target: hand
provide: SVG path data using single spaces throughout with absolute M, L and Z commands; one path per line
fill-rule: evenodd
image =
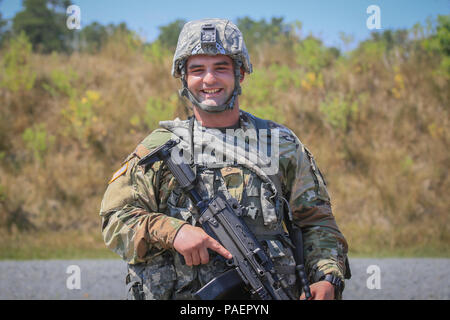
M 231 259 L 232 257 L 231 253 L 227 250 L 218 242 L 207 234 L 202 228 L 196 227 L 186 224 L 181 227 L 176 236 L 173 243 L 174 249 L 180 253 L 184 258 L 187 266 L 189 266 L 209 263 L 209 255 L 207 249 L 212 249 L 227 259 Z
M 310 300 L 332 300 L 336 297 L 334 297 L 334 292 L 335 288 L 334 287 L 330 282 L 326 281 L 320 281 L 310 285 L 311 296 Z M 305 299 L 305 295 L 303 292 L 300 298 L 301 300 Z

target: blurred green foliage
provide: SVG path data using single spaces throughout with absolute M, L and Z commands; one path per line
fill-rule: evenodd
M 168 24 L 168 25 L 158 27 L 159 31 L 159 37 L 158 35 L 157 41 L 170 50 L 173 51 L 175 50 L 177 44 L 179 33 L 180 33 L 182 28 L 186 22 L 186 20 L 182 19 L 178 19 L 173 22 Z
M 93 53 L 98 52 L 107 40 L 109 35 L 108 28 L 95 21 L 88 25 L 83 27 L 80 33 L 80 47 L 85 51 Z
M 166 25 L 159 26 L 159 37 L 152 43 L 144 44 L 140 38 L 128 28 L 125 23 L 104 25 L 97 22 L 84 26 L 81 31 L 75 32 L 68 30 L 65 23 L 66 15 L 65 10 L 72 2 L 68 0 L 23 0 L 23 9 L 12 20 L 12 26 L 11 31 L 4 27 L 8 24 L 0 17 L 0 39 L 7 37 L 17 38 L 23 31 L 28 38 L 32 46 L 33 50 L 48 53 L 54 51 L 70 52 L 74 50 L 95 53 L 105 46 L 109 39 L 121 40 L 125 35 L 127 47 L 131 51 L 144 48 L 147 58 L 160 62 L 166 57 L 172 53 L 176 46 L 178 35 L 187 20 L 178 19 Z M 357 49 L 350 53 L 354 63 L 358 64 L 363 72 L 370 70 L 392 50 L 396 50 L 397 55 L 407 55 L 410 50 L 422 48 L 426 53 L 440 55 L 441 59 L 438 72 L 450 77 L 450 15 L 439 15 L 434 23 L 430 18 L 425 27 L 417 23 L 412 29 L 386 30 L 382 32 L 373 32 L 370 39 L 360 43 Z M 264 19 L 256 20 L 246 16 L 236 19 L 235 23 L 243 33 L 248 48 L 251 54 L 258 51 L 265 44 L 281 44 L 287 51 L 291 51 L 295 54 L 294 61 L 307 72 L 312 72 L 318 74 L 337 60 L 341 54 L 337 48 L 324 46 L 321 40 L 310 35 L 302 39 L 301 32 L 302 25 L 300 21 L 288 23 L 281 17 L 273 17 L 269 20 Z M 341 38 L 346 41 L 345 35 Z
M 422 45 L 427 51 L 432 52 L 442 57 L 440 67 L 441 68 L 440 72 L 447 76 L 447 78 L 450 78 L 450 15 L 439 15 L 437 19 L 437 25 L 435 29 L 435 33 L 430 37 L 427 38 L 422 41 Z
M 140 36 L 135 32 L 128 29 L 125 23 L 121 23 L 118 27 L 115 27 L 110 25 L 108 29 L 110 30 L 108 32 L 110 35 L 111 42 L 117 42 L 123 44 L 125 44 L 125 48 L 130 52 L 134 52 L 137 50 L 142 48 L 144 43 Z
M 274 75 L 274 79 L 273 86 L 278 90 L 282 91 L 286 91 L 293 88 L 299 88 L 301 84 L 301 79 L 303 72 L 297 70 L 293 70 L 286 65 L 281 65 L 273 64 L 268 67 L 268 72 Z
M 40 163 L 43 161 L 44 157 L 47 152 L 55 142 L 55 137 L 47 132 L 46 128 L 44 123 L 34 125 L 32 128 L 28 128 L 22 133 L 22 138 L 25 143 L 26 148 L 32 153 L 34 159 Z
M 53 69 L 50 74 L 49 83 L 43 83 L 42 85 L 45 90 L 49 92 L 52 96 L 56 97 L 62 94 L 63 95 L 72 98 L 77 94 L 77 90 L 74 82 L 79 78 L 76 72 L 70 68 L 68 70 L 63 70 Z
M 178 104 L 178 97 L 176 93 L 175 93 L 166 98 L 154 97 L 150 97 L 147 101 L 145 108 L 145 113 L 143 118 L 143 122 L 148 130 L 151 130 L 159 126 L 159 121 L 170 119 L 172 119 L 177 108 Z
M 64 133 L 66 136 L 70 136 L 74 138 L 79 142 L 81 147 L 87 148 L 95 132 L 95 126 L 98 121 L 98 110 L 103 104 L 99 91 L 87 90 L 81 99 L 77 96 L 71 96 L 69 100 L 69 105 L 61 111 L 62 115 L 68 125 L 65 129 Z
M 289 82 L 289 77 L 286 78 L 285 70 L 281 70 L 276 78 L 269 70 L 263 69 L 255 69 L 251 76 L 243 84 L 243 91 L 245 94 L 240 99 L 240 103 L 244 109 L 258 117 L 269 119 L 281 123 L 283 123 L 285 119 L 283 112 L 280 112 L 281 106 L 278 105 L 276 97 L 270 89 L 274 84 L 274 80 L 278 87 L 285 89 L 287 88 Z
M 355 118 L 358 111 L 358 106 L 357 102 L 353 101 L 353 102 L 340 95 L 332 95 L 326 97 L 325 101 L 320 104 L 319 110 L 324 114 L 327 121 L 330 124 L 335 128 L 340 130 L 347 131 L 350 122 Z
M 4 40 L 5 36 L 7 36 L 7 32 L 5 26 L 7 25 L 7 21 L 2 18 L 2 14 L 0 11 L 0 46 L 1 46 Z M 3 0 L 0 0 L 0 5 L 2 1 Z
M 307 70 L 315 72 L 319 72 L 323 68 L 328 67 L 339 55 L 339 51 L 334 48 L 328 48 L 324 46 L 320 40 L 313 37 L 309 37 L 298 43 L 296 43 L 294 48 L 296 55 L 296 60 L 297 64 L 303 67 Z
M 19 36 L 11 39 L 8 44 L 8 46 L 1 62 L 2 72 L 0 78 L 0 86 L 8 89 L 14 92 L 21 90 L 30 90 L 34 85 L 36 74 L 32 67 L 30 62 L 32 50 L 32 46 L 24 32 L 21 32 Z
M 158 40 L 157 40 L 152 43 L 148 45 L 145 46 L 144 52 L 145 56 L 149 61 L 159 63 L 163 62 L 164 59 L 172 54 L 172 51 L 171 51 L 164 45 L 162 41 Z
M 1 184 L 0 185 L 0 204 L 6 201 L 6 187 Z
M 17 13 L 13 19 L 12 28 L 15 34 L 19 34 L 24 31 L 29 38 L 34 50 L 46 53 L 54 51 L 69 51 L 72 38 L 74 33 L 69 30 L 66 25 L 66 8 L 72 3 L 68 0 L 23 0 L 23 10 Z
M 278 18 L 273 16 L 269 22 L 263 19 L 256 21 L 247 16 L 242 18 L 238 18 L 236 24 L 241 31 L 244 35 L 246 44 L 249 50 L 254 49 L 258 45 L 267 42 L 272 44 L 282 40 L 284 38 L 286 38 L 290 35 L 293 28 L 292 26 L 284 22 L 282 17 Z
M 173 119 L 179 103 L 179 99 L 178 95 L 174 93 L 168 97 L 149 97 L 145 105 L 145 110 L 143 115 L 133 114 L 129 119 L 129 123 L 132 127 L 131 132 L 135 133 L 134 132 L 142 130 L 147 131 L 155 129 L 159 126 L 159 122 L 164 120 Z
M 97 53 L 107 44 L 109 39 L 120 42 L 123 38 L 128 45 L 132 50 L 135 46 L 139 38 L 136 33 L 130 30 L 127 25 L 123 22 L 117 25 L 111 24 L 103 25 L 95 21 L 88 25 L 84 26 L 73 43 L 73 47 L 79 51 L 93 53 Z

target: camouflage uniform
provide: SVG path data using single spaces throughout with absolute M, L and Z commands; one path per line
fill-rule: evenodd
M 183 138 L 180 144 L 189 149 L 185 142 L 192 141 L 191 150 L 199 147 L 200 155 L 205 155 L 204 148 L 212 144 L 206 140 L 196 139 L 196 135 L 209 135 L 222 140 L 223 134 L 216 130 L 202 127 L 195 121 L 162 121 L 159 128 L 146 137 L 126 159 L 110 181 L 101 205 L 102 231 L 106 245 L 128 262 L 129 270 L 126 281 L 129 286 L 130 298 L 143 299 L 190 299 L 194 293 L 210 280 L 227 269 L 223 259 L 211 250 L 209 264 L 191 267 L 184 265 L 172 246 L 177 233 L 184 224 L 197 224 L 192 214 L 194 208 L 190 200 L 182 191 L 166 166 L 156 161 L 147 171 L 138 164 L 139 159 L 163 144 L 174 136 Z M 310 283 L 317 282 L 323 275 L 331 273 L 343 279 L 346 269 L 347 244 L 334 219 L 325 182 L 311 154 L 290 130 L 271 121 L 261 121 L 248 113 L 241 111 L 239 127 L 243 135 L 237 135 L 235 143 L 240 146 L 237 150 L 245 151 L 258 138 L 245 136 L 247 132 L 260 128 L 261 123 L 267 124 L 267 128 L 278 132 L 279 141 L 273 146 L 278 148 L 277 171 L 269 174 L 256 163 L 228 163 L 216 161 L 211 154 L 201 160 L 192 157 L 198 179 L 202 181 L 205 187 L 197 190 L 203 198 L 209 199 L 219 191 L 227 198 L 233 197 L 239 201 L 245 214 L 243 218 L 273 261 L 277 272 L 286 280 L 294 295 L 301 294 L 295 284 L 295 263 L 291 249 L 292 245 L 283 228 L 284 206 L 280 204 L 283 196 L 291 207 L 290 220 L 303 230 L 305 266 Z M 181 78 L 183 86 L 180 94 L 188 98 L 194 106 L 208 112 L 221 112 L 234 107 L 236 97 L 241 93 L 240 82 L 240 69 L 251 74 L 252 68 L 242 35 L 238 28 L 228 20 L 216 19 L 206 19 L 187 23 L 180 34 L 172 68 L 173 77 Z M 206 105 L 197 100 L 187 86 L 185 65 L 189 57 L 198 54 L 216 55 L 225 54 L 234 61 L 235 88 L 227 102 L 219 106 Z M 188 128 L 192 129 L 193 140 L 185 138 L 189 135 Z
M 210 254 L 210 262 L 205 265 L 190 267 L 183 264 L 173 248 L 173 241 L 180 227 L 187 223 L 196 224 L 191 214 L 192 206 L 189 199 L 183 194 L 168 169 L 160 162 L 156 162 L 146 173 L 137 163 L 139 159 L 171 138 L 174 130 L 169 124 L 178 123 L 182 127 L 187 125 L 187 121 L 160 123 L 167 128 L 157 129 L 141 142 L 133 153 L 125 160 L 121 169 L 114 176 L 108 187 L 102 202 L 100 214 L 103 220 L 102 231 L 106 245 L 129 263 L 129 273 L 127 277 L 132 298 L 161 299 L 189 299 L 193 293 L 215 276 L 227 269 L 222 260 L 216 258 L 216 253 Z M 330 200 L 324 180 L 310 152 L 290 130 L 273 122 L 269 122 L 269 127 L 280 129 L 280 152 L 278 178 L 282 185 L 283 196 L 289 199 L 293 221 L 303 230 L 305 264 L 310 283 L 316 282 L 325 274 L 332 273 L 343 279 L 346 270 L 345 263 L 347 251 L 347 243 L 337 226 L 331 210 Z M 266 249 L 278 270 L 288 281 L 295 293 L 299 295 L 293 272 L 294 262 L 289 240 L 281 227 L 282 213 L 277 211 L 274 221 L 268 221 L 263 194 L 263 181 L 259 175 L 240 165 L 218 168 L 205 168 L 197 170 L 197 175 L 208 185 L 207 190 L 199 190 L 207 199 L 217 190 L 221 190 L 237 199 L 247 212 L 244 220 Z M 243 131 L 255 128 L 254 116 L 242 111 L 240 115 L 240 126 Z M 206 131 L 210 130 L 196 124 L 196 129 Z

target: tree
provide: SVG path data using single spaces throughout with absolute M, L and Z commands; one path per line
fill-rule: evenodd
M 69 51 L 69 44 L 73 34 L 66 26 L 66 16 L 65 9 L 71 4 L 69 0 L 24 0 L 23 5 L 24 9 L 13 18 L 13 25 L 12 27 L 14 34 L 20 34 L 23 30 L 33 45 L 33 50 L 48 53 L 54 51 Z
M 186 21 L 181 19 L 178 19 L 173 22 L 165 26 L 159 26 L 160 33 L 157 40 L 160 41 L 161 44 L 166 47 L 172 51 L 176 48 L 179 35 Z
M 438 25 L 436 29 L 436 38 L 442 51 L 446 56 L 450 56 L 450 15 L 439 15 L 437 19 L 438 23 Z
M 256 46 L 265 42 L 268 42 L 273 44 L 286 38 L 293 34 L 294 28 L 295 26 L 288 24 L 284 23 L 282 17 L 280 18 L 272 17 L 268 23 L 264 18 L 259 21 L 255 21 L 249 17 L 245 17 L 243 18 L 238 18 L 236 24 L 239 29 L 243 33 L 244 37 L 247 47 L 252 48 Z
M 399 29 L 399 30 L 392 31 L 394 30 L 386 30 L 382 33 L 374 32 L 371 33 L 371 37 L 374 42 L 384 42 L 388 51 L 393 49 L 394 47 L 399 46 L 405 46 L 408 42 L 408 30 Z
M 295 44 L 294 49 L 296 53 L 296 59 L 298 64 L 304 66 L 308 71 L 318 72 L 322 69 L 332 64 L 334 60 L 339 57 L 340 53 L 339 49 L 332 47 L 327 47 L 323 44 L 321 40 L 311 35 L 306 38 Z
M 3 19 L 2 18 L 2 14 L 0 11 L 0 46 L 1 46 L 4 40 L 7 35 L 6 27 L 7 25 L 7 21 Z M 3 0 L 0 0 L 0 4 L 1 2 Z
M 84 27 L 80 33 L 80 36 L 82 44 L 82 49 L 91 52 L 95 52 L 101 49 L 101 48 L 109 37 L 108 28 L 104 26 L 97 22 L 94 22 Z

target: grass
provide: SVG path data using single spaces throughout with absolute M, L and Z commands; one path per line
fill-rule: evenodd
M 35 260 L 58 259 L 70 260 L 79 259 L 121 259 L 118 255 L 106 248 L 99 232 L 87 234 L 82 234 L 79 232 L 72 231 L 67 233 L 55 232 L 43 233 L 39 232 L 33 233 L 29 233 L 5 234 L 1 236 L 0 253 L 0 260 Z
M 103 242 L 100 232 L 94 231 L 87 234 L 74 231 L 66 232 L 50 232 L 46 233 L 40 232 L 8 234 L 3 234 L 0 238 L 0 260 L 56 260 L 99 259 L 121 259 L 118 255 L 107 249 Z M 350 245 L 349 257 L 354 258 L 390 258 L 394 257 L 399 258 L 411 257 L 424 258 L 450 258 L 450 249 L 447 245 L 438 244 L 427 246 L 414 246 L 388 249 L 384 248 L 379 249 L 369 244 L 357 251 Z
M 358 251 L 350 250 L 349 257 L 354 258 L 450 258 L 450 249 L 446 246 L 435 245 L 427 247 L 419 246 L 395 249 L 382 249 L 372 248 L 365 250 Z

